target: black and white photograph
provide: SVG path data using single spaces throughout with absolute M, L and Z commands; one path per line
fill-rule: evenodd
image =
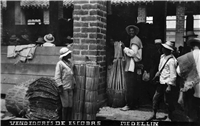
M 5 126 L 21 125 L 72 126 L 87 125 L 102 126 L 200 126 L 200 0 L 88 0 L 0 0 L 0 21 L 1 65 L 0 69 L 1 73 L 1 82 L 0 86 L 1 98 L 1 121 L 0 125 Z

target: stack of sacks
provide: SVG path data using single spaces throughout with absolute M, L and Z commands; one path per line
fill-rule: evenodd
M 32 120 L 58 120 L 61 108 L 61 103 L 60 98 L 58 92 L 58 88 L 56 87 L 55 80 L 54 80 L 50 78 L 45 78 L 43 77 L 36 80 L 36 81 L 29 85 L 27 92 L 27 96 L 29 99 L 30 104 L 29 107 L 28 114 L 27 112 L 26 117 Z

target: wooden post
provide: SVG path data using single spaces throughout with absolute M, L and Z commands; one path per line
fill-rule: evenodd
M 3 43 L 3 37 L 2 39 L 3 33 L 3 19 L 2 21 L 3 17 L 2 19 L 3 16 L 2 11 L 3 5 L 2 4 L 2 0 L 0 0 L 0 45 L 4 44 Z
M 184 39 L 183 38 L 184 32 L 184 28 L 185 14 L 185 7 L 184 3 L 178 3 L 176 7 L 176 31 L 175 42 L 175 46 L 180 47 L 178 46 L 183 46 Z
M 14 33 L 15 31 L 15 1 L 7 1 L 7 7 L 5 13 L 6 17 L 5 15 L 2 19 L 4 24 L 3 23 L 3 28 L 8 30 L 10 33 L 11 34 L 16 34 Z
M 138 12 L 137 23 L 144 22 L 146 23 L 146 14 L 147 16 L 146 10 L 146 6 L 145 5 L 141 5 L 141 3 L 138 7 Z
M 154 31 L 155 32 L 155 36 L 153 37 L 161 37 L 162 41 L 165 42 L 166 40 L 166 18 L 167 6 L 167 2 L 165 1 L 155 1 L 154 6 L 153 22 L 153 23 L 156 28 Z
M 21 10 L 20 1 L 15 1 L 15 25 L 25 25 L 26 23 L 25 15 L 22 9 Z
M 194 18 L 192 13 L 190 13 L 187 15 L 186 22 L 186 31 L 194 31 Z
M 50 18 L 49 20 L 50 15 L 49 14 L 49 10 L 45 8 L 44 7 L 43 14 L 43 22 L 45 25 L 49 25 L 50 23 Z
M 60 42 L 58 38 L 58 19 L 63 17 L 63 10 L 61 4 L 62 6 L 63 1 L 50 1 L 50 33 L 52 33 L 55 37 L 55 43 L 56 45 L 60 45 Z

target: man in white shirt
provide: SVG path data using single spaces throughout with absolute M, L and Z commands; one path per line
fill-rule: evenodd
M 125 69 L 126 85 L 127 92 L 126 95 L 126 99 L 127 105 L 120 110 L 126 111 L 130 109 L 134 109 L 136 108 L 136 104 L 138 104 L 139 95 L 138 94 L 138 87 L 137 83 L 135 67 L 135 63 L 141 61 L 142 59 L 142 48 L 143 48 L 141 40 L 137 36 L 138 32 L 139 34 L 139 29 L 137 26 L 133 25 L 130 25 L 126 27 L 126 31 L 130 38 L 130 42 L 129 47 L 125 47 L 122 43 L 122 48 L 124 52 L 126 61 Z
M 194 90 L 194 94 L 192 100 L 192 102 L 194 106 L 191 106 L 189 109 L 189 113 L 188 113 L 190 117 L 193 117 L 189 114 L 192 110 L 196 112 L 196 118 L 193 119 L 196 121 L 200 121 L 200 39 L 198 38 L 191 38 L 187 43 L 192 49 L 192 51 L 178 58 L 178 62 L 179 64 L 177 68 L 177 73 L 182 77 L 184 81 L 183 86 L 180 90 L 180 92 L 178 102 L 179 104 L 183 104 L 183 96 L 184 92 L 187 92 L 188 90 L 193 88 Z M 184 101 L 187 102 L 189 101 Z M 193 116 L 194 118 L 194 115 Z
M 164 96 L 164 101 L 167 106 L 168 110 L 169 117 L 170 119 L 170 114 L 175 110 L 174 103 L 173 95 L 172 95 L 175 90 L 176 82 L 176 77 L 177 77 L 176 73 L 177 61 L 175 57 L 173 56 L 172 52 L 174 49 L 173 43 L 169 41 L 165 42 L 167 43 L 162 44 L 162 51 L 163 53 L 160 58 L 160 61 L 158 69 L 159 72 L 156 73 L 156 75 L 159 75 L 159 83 L 156 88 L 156 91 L 153 98 L 153 113 L 149 120 L 156 119 L 156 115 L 158 107 L 162 97 Z

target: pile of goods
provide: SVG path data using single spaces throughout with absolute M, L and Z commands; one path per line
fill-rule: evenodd
M 74 91 L 74 99 L 73 114 L 74 120 L 94 120 L 96 119 L 97 107 L 98 86 L 99 82 L 99 67 L 98 65 L 90 64 L 75 64 L 75 68 L 74 70 L 76 82 L 76 88 Z
M 33 79 L 29 80 L 23 83 L 16 85 L 12 88 L 10 88 L 7 92 L 5 99 L 5 102 L 6 108 L 8 111 L 9 112 L 14 116 L 19 117 L 24 117 L 27 111 L 29 106 L 29 102 L 27 96 L 26 98 L 26 93 L 28 89 L 29 84 L 33 83 L 35 80 L 36 79 Z
M 122 51 L 120 42 L 115 42 L 114 45 L 115 54 L 114 57 L 113 64 L 108 72 L 107 78 L 108 78 L 107 90 L 108 96 L 108 105 L 115 108 L 116 107 L 121 107 L 125 106 L 126 103 L 125 98 L 126 89 L 125 80 L 124 70 L 125 68 L 123 52 Z
M 59 119 L 59 116 L 61 108 L 62 107 L 61 104 L 60 98 L 58 93 L 58 89 L 55 84 L 56 83 L 55 80 L 49 78 L 45 78 L 43 77 L 38 79 L 29 85 L 27 92 L 27 97 L 29 98 L 30 106 L 29 104 L 29 109 L 26 115 L 29 119 L 34 120 L 42 119 L 43 120 L 55 120 Z
M 55 83 L 56 83 L 54 79 L 41 77 L 41 78 L 36 79 L 27 81 L 28 82 L 18 85 L 14 86 L 13 88 L 9 89 L 6 95 L 6 107 L 9 112 L 15 116 L 20 117 L 24 117 L 25 115 L 28 119 L 33 120 L 56 120 L 60 118 L 59 115 L 61 115 L 60 112 L 62 106 L 61 105 L 60 96 L 59 98 L 58 89 Z
M 10 88 L 7 92 L 5 100 L 6 109 L 14 116 L 20 117 L 24 117 L 25 113 L 26 114 L 29 104 L 28 98 L 24 95 L 26 95 L 27 87 L 19 86 L 17 85 L 12 88 Z

